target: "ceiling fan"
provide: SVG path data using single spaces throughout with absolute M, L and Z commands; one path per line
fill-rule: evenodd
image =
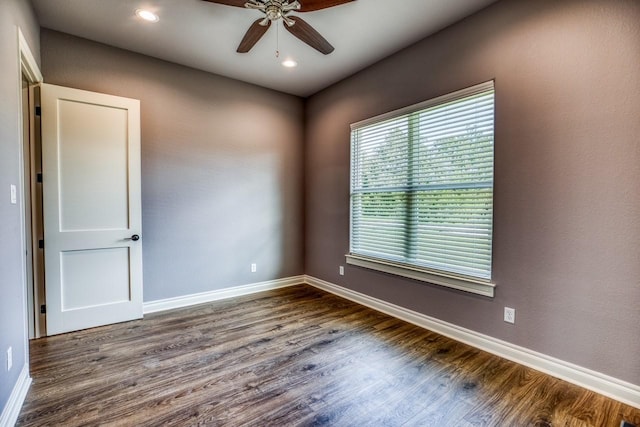
M 334 47 L 328 41 L 306 22 L 297 16 L 288 16 L 292 12 L 307 12 L 319 10 L 341 5 L 356 0 L 203 0 L 219 4 L 258 10 L 265 14 L 265 17 L 254 22 L 246 33 L 237 49 L 237 53 L 248 53 L 266 32 L 274 21 L 282 20 L 286 30 L 305 43 L 326 55 L 334 51 Z

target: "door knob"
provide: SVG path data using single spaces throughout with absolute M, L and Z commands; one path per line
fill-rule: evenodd
M 140 238 L 140 236 L 136 234 L 135 234 L 131 236 L 130 240 L 134 241 L 138 241 Z

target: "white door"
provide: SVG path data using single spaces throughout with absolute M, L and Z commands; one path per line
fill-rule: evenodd
M 44 84 L 41 88 L 41 108 L 45 272 L 47 333 L 51 335 L 134 319 L 142 317 L 142 272 L 140 170 L 140 134 L 139 101 L 130 99 Z

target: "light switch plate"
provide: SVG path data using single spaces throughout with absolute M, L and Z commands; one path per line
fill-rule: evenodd
M 11 204 L 17 204 L 17 189 L 16 185 L 12 184 L 10 186 L 10 200 Z

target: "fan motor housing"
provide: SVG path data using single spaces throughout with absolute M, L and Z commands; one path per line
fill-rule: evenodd
M 279 20 L 282 16 L 282 11 L 281 6 L 278 6 L 273 4 L 268 6 L 265 10 L 265 13 L 268 19 L 272 21 Z

